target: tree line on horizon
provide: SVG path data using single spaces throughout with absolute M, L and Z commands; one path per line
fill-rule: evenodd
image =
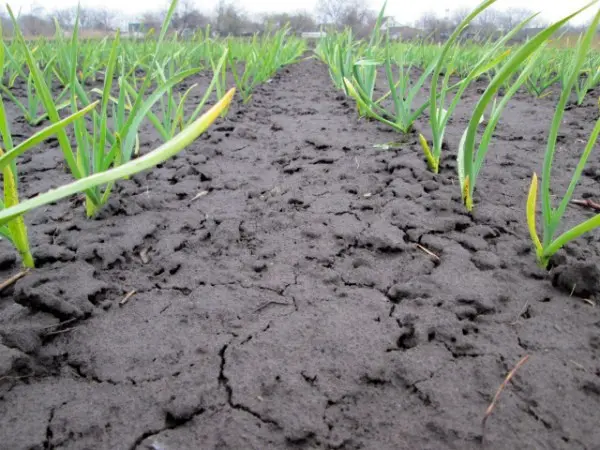
M 300 11 L 289 13 L 269 13 L 250 15 L 233 0 L 218 0 L 212 13 L 201 12 L 194 0 L 181 0 L 172 21 L 173 29 L 181 31 L 204 29 L 208 26 L 216 33 L 222 35 L 249 35 L 288 24 L 294 33 L 312 32 L 333 27 L 337 29 L 350 27 L 358 37 L 367 35 L 376 23 L 378 11 L 371 9 L 359 0 L 318 0 L 314 11 Z M 431 37 L 438 40 L 442 39 L 456 27 L 471 10 L 464 8 L 424 12 L 416 22 L 406 23 L 389 18 L 388 28 L 404 29 L 408 37 Z M 65 32 L 73 28 L 78 10 L 77 6 L 47 11 L 41 7 L 33 7 L 27 12 L 18 12 L 18 22 L 24 34 L 31 36 L 52 36 L 55 32 L 54 19 Z M 510 8 L 505 10 L 488 9 L 478 16 L 472 24 L 473 32 L 486 37 L 510 29 L 534 12 L 527 8 Z M 120 11 L 103 7 L 79 7 L 79 29 L 106 33 L 110 33 L 127 26 Z M 143 11 L 137 16 L 131 18 L 130 23 L 138 23 L 146 29 L 159 29 L 166 11 Z M 4 12 L 1 17 L 4 36 L 12 36 L 12 23 Z M 548 24 L 537 18 L 530 27 L 542 27 Z M 579 31 L 585 28 L 583 24 L 579 26 L 570 25 L 567 31 Z

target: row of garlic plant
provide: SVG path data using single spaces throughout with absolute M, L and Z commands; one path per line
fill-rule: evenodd
M 586 67 L 588 54 L 600 23 L 600 10 L 594 17 L 585 34 L 581 36 L 574 51 L 573 58 L 563 81 L 562 88 L 549 133 L 542 170 L 541 200 L 542 206 L 541 223 L 542 235 L 541 240 L 537 232 L 536 223 L 536 209 L 538 190 L 538 179 L 537 174 L 533 173 L 527 201 L 526 215 L 529 230 L 539 264 L 544 268 L 548 265 L 551 257 L 566 244 L 595 229 L 600 227 L 600 213 L 571 228 L 561 232 L 561 224 L 576 187 L 582 175 L 590 155 L 600 134 L 600 117 L 596 122 L 594 127 L 582 152 L 578 163 L 572 174 L 569 185 L 557 207 L 553 206 L 553 199 L 559 197 L 552 194 L 557 190 L 552 188 L 552 169 L 556 152 L 559 132 L 567 105 L 574 91 L 580 96 L 581 73 Z
M 288 27 L 271 34 L 242 43 L 232 39 L 219 40 L 200 34 L 190 41 L 183 41 L 166 33 L 178 0 L 173 1 L 157 36 L 150 35 L 139 41 L 122 39 L 120 35 L 98 41 L 86 41 L 79 38 L 77 20 L 70 39 L 58 28 L 55 40 L 25 41 L 10 7 L 9 12 L 15 28 L 15 39 L 0 45 L 0 87 L 5 98 L 17 106 L 31 125 L 50 123 L 19 144 L 14 144 L 4 100 L 0 94 L 0 170 L 3 176 L 3 195 L 0 201 L 0 236 L 12 243 L 20 255 L 24 266 L 35 267 L 23 215 L 29 211 L 75 194 L 84 194 L 86 215 L 93 218 L 108 201 L 116 182 L 162 163 L 187 147 L 219 117 L 225 117 L 237 88 L 246 102 L 255 86 L 269 78 L 283 65 L 295 62 L 304 52 L 303 41 L 290 36 Z M 25 201 L 19 201 L 18 157 L 41 144 L 51 136 L 56 136 L 65 161 L 74 181 Z M 212 77 L 199 102 L 195 101 L 191 110 L 186 107 L 188 98 L 196 84 L 179 93 L 179 84 L 203 70 L 212 71 Z M 143 123 L 153 124 L 165 143 L 150 152 L 141 152 L 139 142 L 139 130 Z M 26 83 L 26 98 L 23 102 L 12 90 L 20 76 Z M 227 89 L 227 69 L 233 70 L 236 88 Z M 207 102 L 215 103 L 204 113 Z M 69 138 L 70 127 L 74 138 Z
M 299 59 L 307 48 L 304 40 L 291 35 L 289 27 L 283 27 L 275 31 L 254 36 L 250 39 L 232 38 L 213 38 L 209 28 L 196 34 L 193 39 L 183 39 L 176 33 L 164 37 L 160 46 L 156 46 L 156 37 L 152 30 L 142 39 L 125 39 L 118 36 L 99 39 L 78 39 L 77 26 L 69 39 L 57 23 L 55 36 L 51 39 L 43 38 L 36 40 L 32 50 L 49 86 L 57 84 L 63 89 L 56 98 L 62 109 L 68 105 L 68 90 L 73 76 L 72 57 L 74 42 L 73 37 L 77 36 L 77 61 L 74 75 L 81 86 L 92 86 L 102 82 L 98 78 L 108 63 L 115 40 L 119 40 L 118 49 L 118 62 L 120 74 L 131 80 L 142 79 L 146 73 L 165 78 L 175 73 L 193 69 L 199 72 L 223 69 L 217 87 L 222 94 L 226 71 L 233 74 L 235 86 L 245 102 L 249 100 L 255 87 L 265 82 L 275 74 L 278 69 Z M 48 117 L 41 109 L 40 98 L 35 89 L 32 75 L 27 66 L 26 54 L 18 39 L 3 41 L 5 55 L 3 77 L 0 81 L 0 91 L 17 106 L 29 124 L 36 126 Z M 26 85 L 26 94 L 24 99 L 12 92 L 18 81 Z M 227 52 L 227 57 L 224 65 L 217 64 Z
M 552 207 L 551 186 L 551 173 L 558 133 L 567 103 L 575 90 L 577 103 L 581 104 L 588 93 L 600 83 L 600 56 L 591 50 L 600 12 L 595 16 L 586 33 L 579 38 L 572 49 L 557 49 L 550 46 L 551 40 L 568 21 L 597 4 L 595 0 L 537 33 L 521 45 L 511 46 L 510 41 L 532 21 L 536 15 L 527 18 L 496 41 L 490 40 L 477 47 L 459 42 L 463 32 L 477 16 L 494 4 L 497 0 L 484 0 L 459 25 L 443 45 L 395 44 L 380 36 L 379 26 L 374 30 L 369 45 L 352 39 L 351 31 L 326 36 L 319 43 L 315 52 L 317 57 L 328 64 L 334 84 L 355 100 L 359 116 L 377 120 L 402 133 L 412 132 L 415 121 L 428 109 L 428 119 L 432 140 L 431 145 L 421 133 L 419 139 L 429 167 L 435 173 L 439 172 L 445 130 L 467 87 L 475 80 L 488 79 L 488 85 L 478 102 L 460 141 L 457 156 L 458 175 L 463 202 L 468 212 L 474 209 L 473 195 L 496 127 L 508 102 L 522 86 L 538 97 L 559 86 L 560 95 L 545 154 L 542 179 L 542 240 L 538 237 L 535 225 L 535 207 L 537 196 L 537 175 L 533 175 L 527 207 L 527 221 L 539 264 L 546 268 L 551 257 L 568 242 L 600 226 L 600 214 L 558 235 L 567 207 L 600 131 L 600 118 L 583 152 L 568 189 L 557 208 Z M 374 94 L 377 69 L 383 66 L 387 93 L 377 99 Z M 409 81 L 413 63 L 421 67 L 421 76 L 414 82 Z M 416 100 L 429 80 L 429 94 L 423 101 Z M 385 107 L 385 99 L 391 99 L 391 107 Z M 490 116 L 484 120 L 486 110 Z
M 333 82 L 340 89 L 346 90 L 342 83 L 340 73 L 351 73 L 353 65 L 365 57 L 367 52 L 378 52 L 382 65 L 384 48 L 373 49 L 369 42 L 354 39 L 350 29 L 342 32 L 329 34 L 320 40 L 315 51 L 316 55 L 324 62 L 328 64 Z M 560 47 L 550 39 L 542 50 L 536 54 L 537 63 L 525 79 L 524 88 L 534 96 L 540 98 L 551 94 L 558 84 L 564 83 L 570 69 L 569 65 L 573 60 L 573 47 L 569 45 Z M 411 41 L 395 41 L 386 43 L 393 62 L 402 62 L 407 67 L 426 70 L 439 61 L 440 54 L 444 49 L 442 44 L 432 43 L 426 37 Z M 457 78 L 463 78 L 468 76 L 473 66 L 484 57 L 496 43 L 490 38 L 483 41 L 471 38 L 461 40 L 458 44 L 451 47 L 442 62 L 443 71 L 450 70 Z M 580 70 L 580 76 L 574 87 L 577 95 L 577 103 L 581 105 L 589 91 L 600 86 L 600 51 L 594 50 L 589 52 Z M 495 72 L 495 68 L 491 68 L 489 73 L 485 75 L 491 80 Z M 516 77 L 505 84 L 504 88 L 508 88 Z M 507 49 L 514 45 L 507 40 Z M 571 39 L 571 44 L 576 43 Z
M 234 38 L 227 39 L 228 62 L 236 84 L 245 104 L 249 101 L 256 86 L 262 84 L 273 76 L 279 68 L 297 61 L 306 52 L 306 41 L 300 38 L 288 36 L 288 29 L 284 28 L 261 35 L 256 34 L 249 40 Z

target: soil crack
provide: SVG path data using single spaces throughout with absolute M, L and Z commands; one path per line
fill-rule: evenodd
M 225 344 L 219 352 L 220 360 L 220 368 L 218 380 L 219 384 L 225 387 L 227 397 L 227 401 L 230 407 L 237 410 L 243 411 L 251 415 L 263 423 L 272 425 L 279 429 L 283 428 L 274 420 L 262 417 L 261 414 L 240 403 L 235 403 L 233 400 L 233 390 L 229 379 L 225 374 L 226 357 L 225 354 L 230 344 Z
M 95 375 L 90 375 L 86 373 L 82 370 L 81 365 L 76 363 L 71 362 L 67 362 L 67 364 L 75 373 L 78 377 L 86 380 L 92 382 L 100 384 L 105 383 L 111 384 L 112 385 L 116 385 L 120 383 L 111 379 L 101 379 Z
M 453 348 L 453 346 L 446 342 L 440 340 L 440 341 L 444 346 L 448 352 L 450 352 L 454 359 L 458 359 L 467 357 L 468 358 L 476 358 L 482 356 L 480 353 L 469 353 L 465 350 L 461 350 L 457 348 Z
M 53 434 L 51 427 L 52 422 L 55 414 L 56 408 L 52 407 L 50 411 L 50 413 L 46 429 L 46 433 L 45 434 L 46 438 L 43 445 L 44 445 L 44 450 L 49 450 L 55 447 L 53 446 L 52 442 Z
M 382 287 L 384 288 L 379 287 L 374 283 L 372 284 L 368 283 L 354 282 L 348 281 L 341 273 L 337 272 L 341 280 L 345 287 L 352 287 L 364 289 L 371 289 L 380 293 L 387 297 L 387 292 L 389 291 L 389 287 Z
M 167 428 L 163 428 L 161 429 L 155 430 L 151 430 L 143 433 L 139 436 L 129 448 L 129 450 L 135 450 L 142 442 L 150 437 L 157 435 L 166 429 Z
M 164 431 L 177 428 L 183 426 L 198 416 L 204 413 L 207 409 L 203 406 L 200 406 L 186 414 L 180 415 L 174 415 L 170 412 L 167 412 L 165 418 L 165 426 L 159 429 L 154 429 L 146 431 L 139 436 L 130 447 L 129 450 L 135 450 L 142 442 L 151 437 L 159 434 Z M 155 449 L 155 446 L 151 447 Z

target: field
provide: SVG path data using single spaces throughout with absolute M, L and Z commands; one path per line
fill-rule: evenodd
M 534 75 L 510 98 L 495 129 L 469 212 L 457 170 L 457 149 L 477 105 L 495 75 L 473 77 L 446 126 L 437 174 L 424 154 L 422 137 L 432 141 L 429 108 L 417 117 L 411 130 L 404 134 L 381 121 L 358 115 L 356 99 L 335 84 L 335 67 L 290 38 L 290 53 L 243 97 L 245 83 L 229 64 L 212 71 L 222 56 L 202 47 L 204 68 L 176 84 L 168 98 L 185 100 L 181 115 L 173 114 L 175 124 L 188 119 L 206 92 L 216 89 L 205 105 L 213 105 L 234 84 L 238 90 L 228 110 L 182 151 L 116 183 L 105 203 L 97 206 L 88 190 L 33 208 L 24 216 L 35 266 L 22 271 L 25 258 L 6 237 L 0 245 L 0 314 L 0 449 L 379 449 L 593 449 L 600 441 L 597 410 L 600 404 L 600 231 L 597 227 L 562 246 L 545 267 L 532 241 L 526 214 L 532 173 L 541 173 L 550 128 L 564 85 L 557 79 L 537 93 Z M 598 87 L 593 85 L 580 101 L 571 95 L 561 121 L 552 173 L 552 200 L 560 201 L 600 116 Z M 63 142 L 49 137 L 18 159 L 18 191 L 22 204 L 77 178 L 65 160 Z M 561 231 L 593 218 L 599 198 L 600 156 L 592 151 L 572 197 L 585 204 L 568 204 Z M 18 143 L 54 122 L 46 118 L 33 125 L 14 101 L 29 102 L 28 76 L 15 76 L 3 106 L 13 139 Z M 158 126 L 168 115 L 142 120 L 134 147 L 143 155 L 171 141 Z M 79 76 L 86 91 L 106 94 L 104 70 Z M 250 72 L 256 62 L 241 40 L 229 47 L 239 55 L 237 68 Z M 65 43 L 42 43 L 34 55 L 50 62 L 52 50 L 73 48 Z M 78 134 L 96 123 L 89 119 L 66 133 L 73 146 L 85 146 Z M 52 98 L 60 98 L 64 90 L 58 69 L 50 78 Z M 412 46 L 401 54 L 437 55 L 440 47 Z M 377 67 L 376 98 L 388 92 L 383 67 Z M 415 105 L 428 100 L 432 94 L 428 80 L 415 96 Z M 423 63 L 407 71 L 411 86 L 419 84 Z M 486 47 L 463 51 L 463 61 L 482 58 Z M 4 213 L 14 206 L 5 200 L 10 169 L 4 168 Z M 107 59 L 112 41 L 104 40 L 97 64 Z M 120 121 L 117 107 L 108 116 L 109 127 Z M 165 49 L 192 48 L 172 41 Z M 547 50 L 544 61 L 555 61 L 555 50 Z M 82 55 L 98 43 L 84 42 Z M 111 95 L 119 97 L 119 89 L 109 85 Z

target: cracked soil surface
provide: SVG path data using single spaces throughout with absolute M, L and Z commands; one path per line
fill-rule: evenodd
M 518 94 L 506 111 L 479 182 L 475 212 L 469 216 L 461 205 L 451 150 L 438 176 L 428 171 L 414 134 L 403 137 L 374 122 L 358 121 L 353 106 L 334 89 L 325 66 L 311 59 L 283 69 L 271 82 L 259 87 L 248 105 L 236 104 L 225 119 L 180 155 L 154 170 L 120 182 L 107 208 L 96 219 L 88 220 L 78 198 L 34 211 L 26 217 L 38 268 L 0 294 L 0 448 L 8 450 L 365 449 L 597 449 L 600 442 L 600 309 L 592 306 L 599 295 L 600 232 L 593 233 L 568 246 L 550 273 L 537 269 L 523 218 L 530 173 L 539 170 L 555 99 Z M 598 114 L 591 94 L 589 104 L 568 111 L 561 137 L 555 184 L 562 190 Z M 21 160 L 22 196 L 31 196 L 69 180 L 54 140 Z M 455 149 L 481 85 L 470 88 L 447 133 L 449 149 Z M 575 197 L 599 199 L 600 159 L 593 154 Z M 504 391 L 484 430 L 481 418 L 508 371 L 525 355 L 531 356 Z M 6 279 L 20 270 L 12 248 L 0 242 L 0 280 Z M 568 221 L 580 221 L 592 213 L 572 206 Z M 157 145 L 157 134 L 147 127 L 142 136 L 143 145 Z M 14 112 L 16 135 L 32 132 Z M 380 150 L 373 145 L 401 140 L 396 149 Z M 121 305 L 125 294 L 135 289 L 136 293 Z

